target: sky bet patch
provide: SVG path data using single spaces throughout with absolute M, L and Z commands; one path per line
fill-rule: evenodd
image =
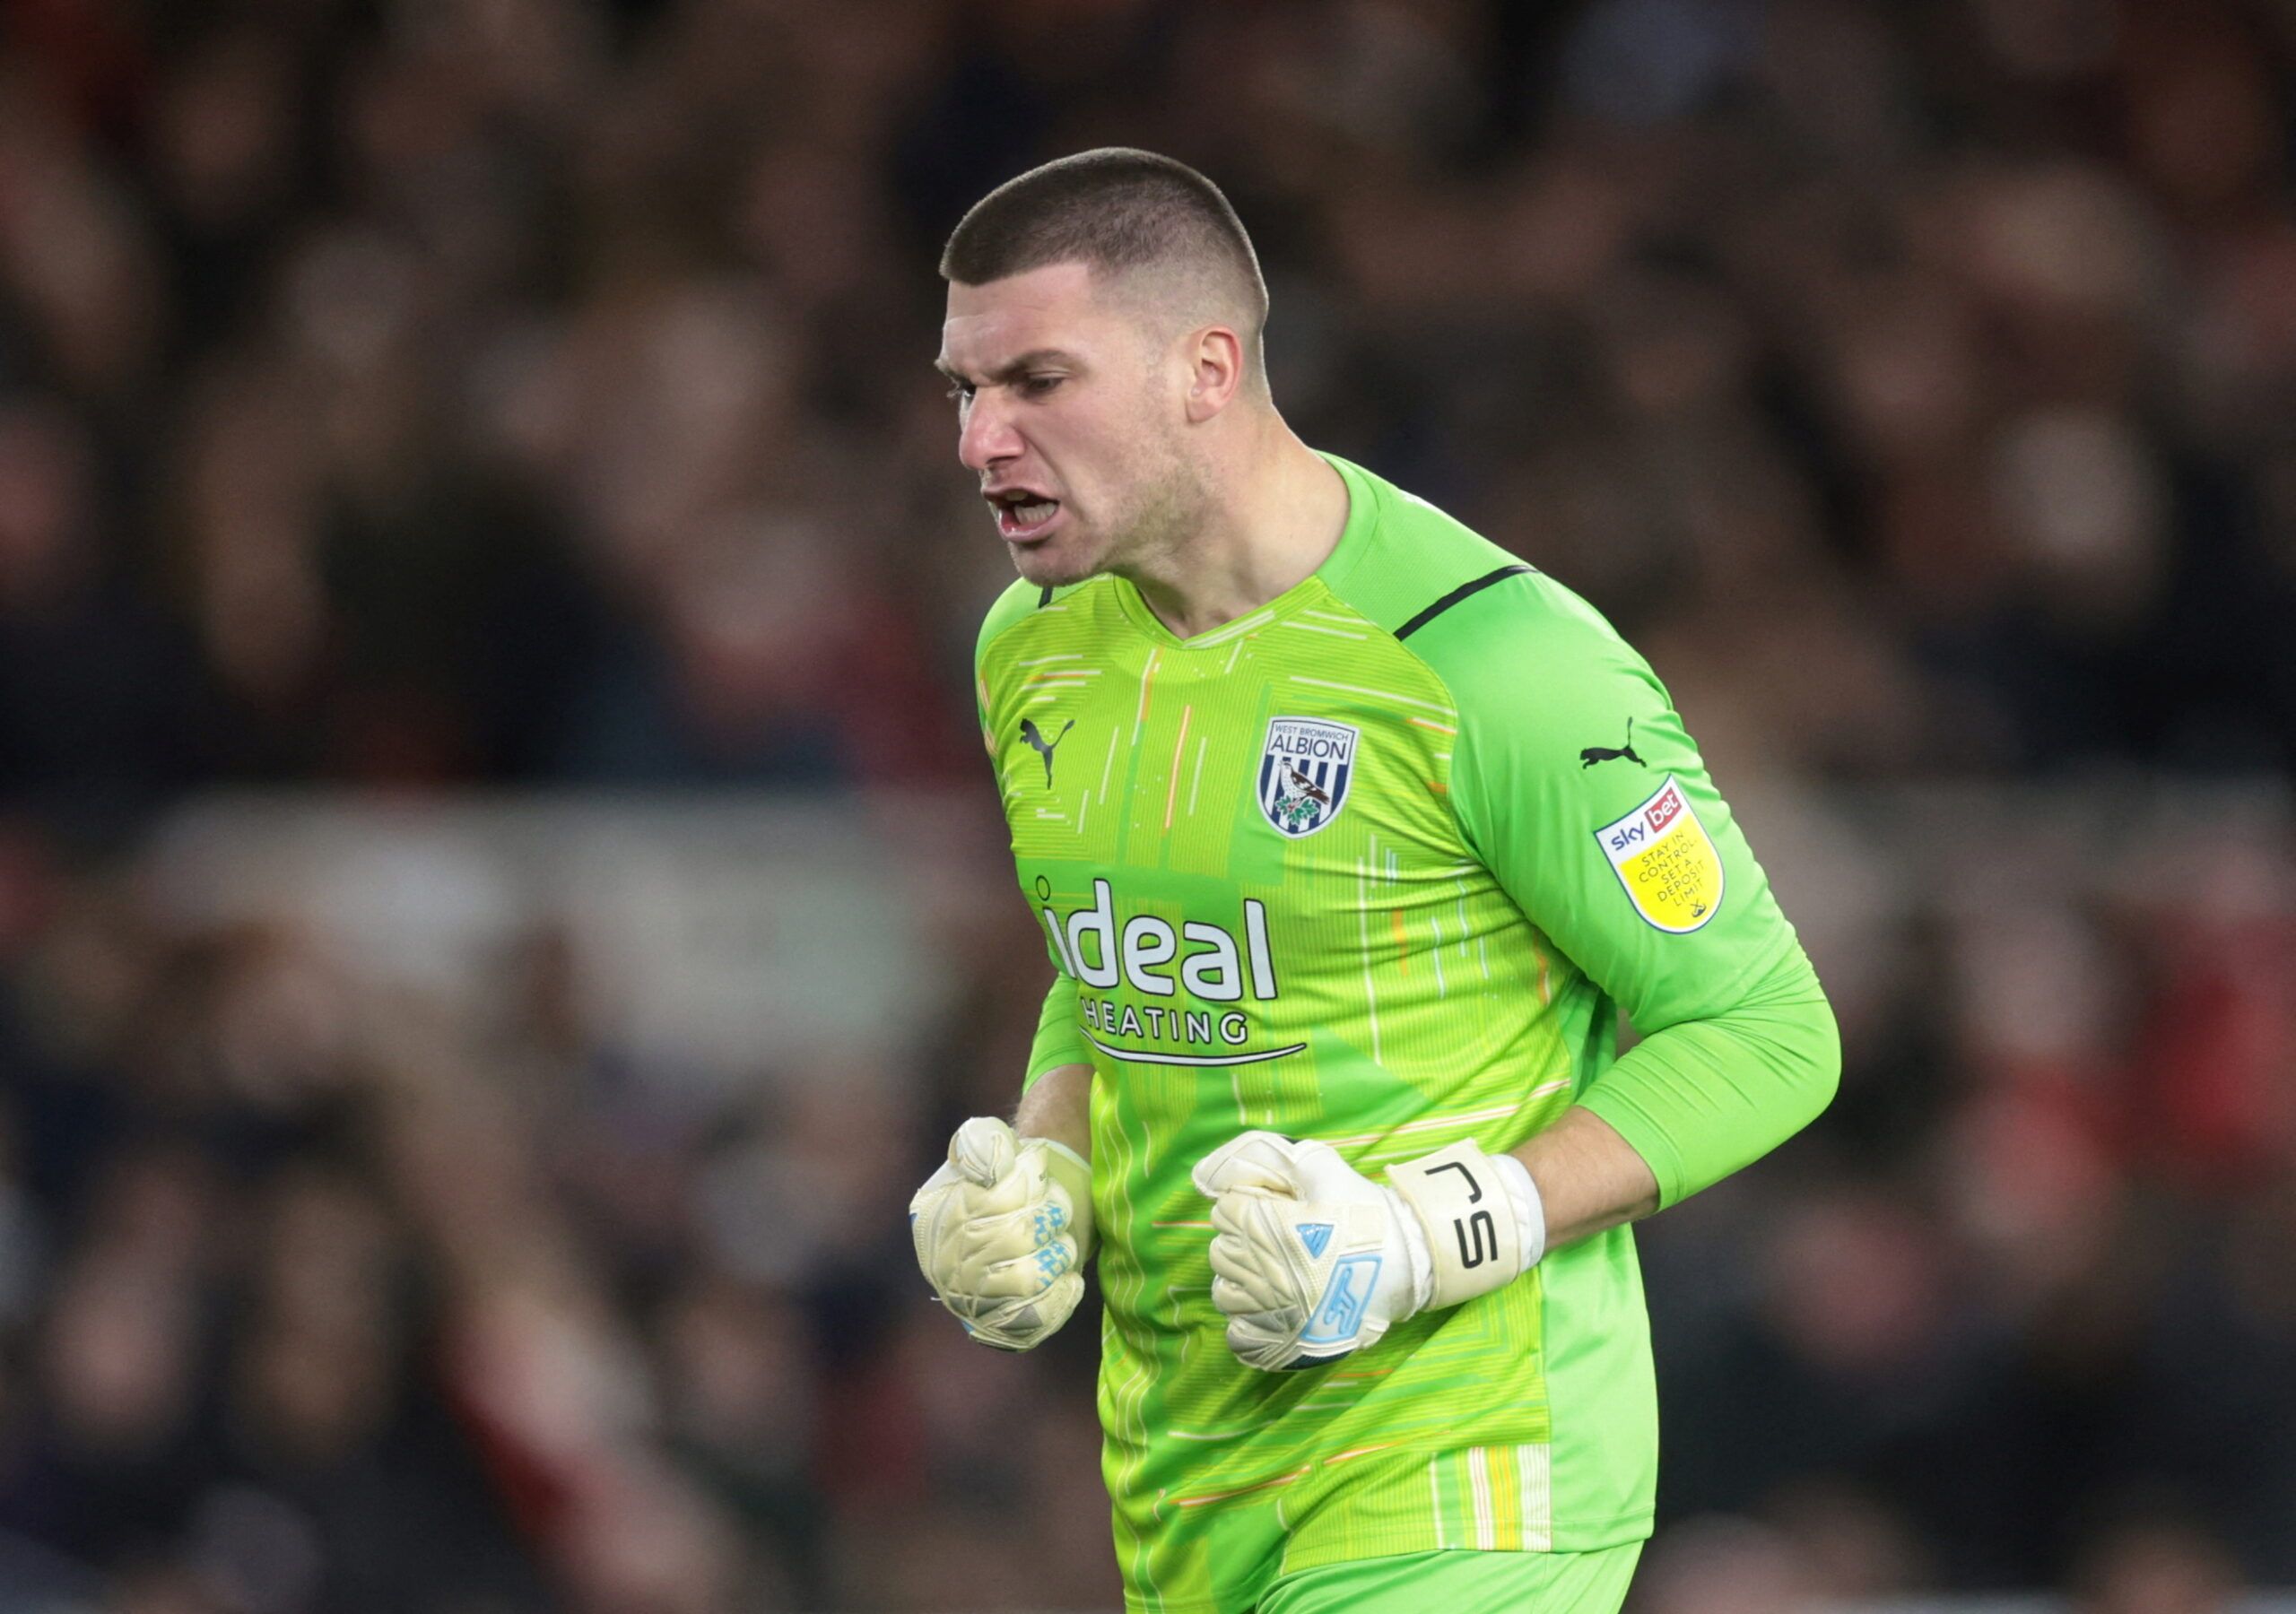
M 1725 889 L 1725 873 L 1719 855 L 1674 777 L 1670 775 L 1651 796 L 1628 814 L 1594 832 L 1637 911 L 1651 926 L 1675 934 L 1700 930 L 1718 910 Z

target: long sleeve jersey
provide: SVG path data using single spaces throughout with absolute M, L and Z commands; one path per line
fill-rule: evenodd
M 1128 1609 L 1241 1614 L 1284 1569 L 1434 1549 L 1591 1550 L 1649 1533 L 1656 1470 L 1655 1385 L 1633 1235 L 1622 1227 L 1556 1251 L 1513 1285 L 1398 1324 L 1377 1345 L 1326 1367 L 1271 1375 L 1234 1361 L 1209 1294 L 1209 1210 L 1188 1176 L 1196 1161 L 1243 1130 L 1324 1140 L 1368 1175 L 1465 1138 L 1494 1153 L 1520 1144 L 1575 1103 L 1601 1115 L 1648 1163 L 1669 1205 L 1761 1156 L 1823 1107 L 1839 1071 L 1835 1028 L 1810 965 L 1657 676 L 1584 601 L 1422 500 L 1335 457 L 1351 504 L 1342 539 L 1316 574 L 1243 618 L 1182 640 L 1118 577 L 1052 591 L 1015 584 L 987 618 L 976 667 L 984 736 L 998 772 L 1018 875 L 1057 970 L 1028 1072 L 1089 1063 L 1093 1181 L 1104 1315 L 1099 1411 Z M 1643 1040 L 1617 1054 L 1620 1008 Z

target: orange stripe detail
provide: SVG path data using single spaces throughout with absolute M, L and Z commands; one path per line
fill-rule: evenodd
M 1458 732 L 1457 728 L 1415 716 L 1410 716 L 1405 720 L 1412 724 L 1444 733 L 1456 735 Z
M 1152 682 L 1161 652 L 1159 648 L 1152 648 L 1143 672 L 1140 703 L 1135 719 L 1135 730 L 1144 724 L 1150 708 Z
M 1291 1483 L 1309 1473 L 1313 1465 L 1309 1463 L 1289 1473 L 1235 1489 L 1196 1497 L 1173 1498 L 1175 1505 L 1183 1507 L 1199 1506 Z
M 1171 827 L 1176 794 L 1178 775 L 1192 712 L 1192 705 L 1184 706 L 1182 722 L 1180 725 L 1170 769 L 1167 801 L 1162 829 L 1168 832 Z
M 1409 971 L 1407 940 L 1400 909 L 1391 909 L 1391 919 L 1398 956 L 1397 962 L 1403 973 L 1407 976 Z

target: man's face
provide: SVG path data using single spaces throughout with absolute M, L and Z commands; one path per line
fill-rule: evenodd
M 939 368 L 952 381 L 959 408 L 961 461 L 976 474 L 1021 575 L 1033 584 L 1059 586 L 1139 563 L 1183 542 L 1202 504 L 1200 483 L 1182 451 L 1184 383 L 1147 315 L 1097 287 L 1086 265 L 1067 262 L 977 286 L 951 283 Z

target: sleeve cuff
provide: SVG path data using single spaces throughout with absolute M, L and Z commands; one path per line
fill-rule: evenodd
M 1649 1167 L 1658 1185 L 1660 1209 L 1670 1207 L 1686 1196 L 1686 1176 L 1681 1154 L 1664 1125 L 1640 1106 L 1628 1092 L 1605 1088 L 1599 1080 L 1576 1100 L 1578 1106 L 1597 1115 L 1621 1135 Z

